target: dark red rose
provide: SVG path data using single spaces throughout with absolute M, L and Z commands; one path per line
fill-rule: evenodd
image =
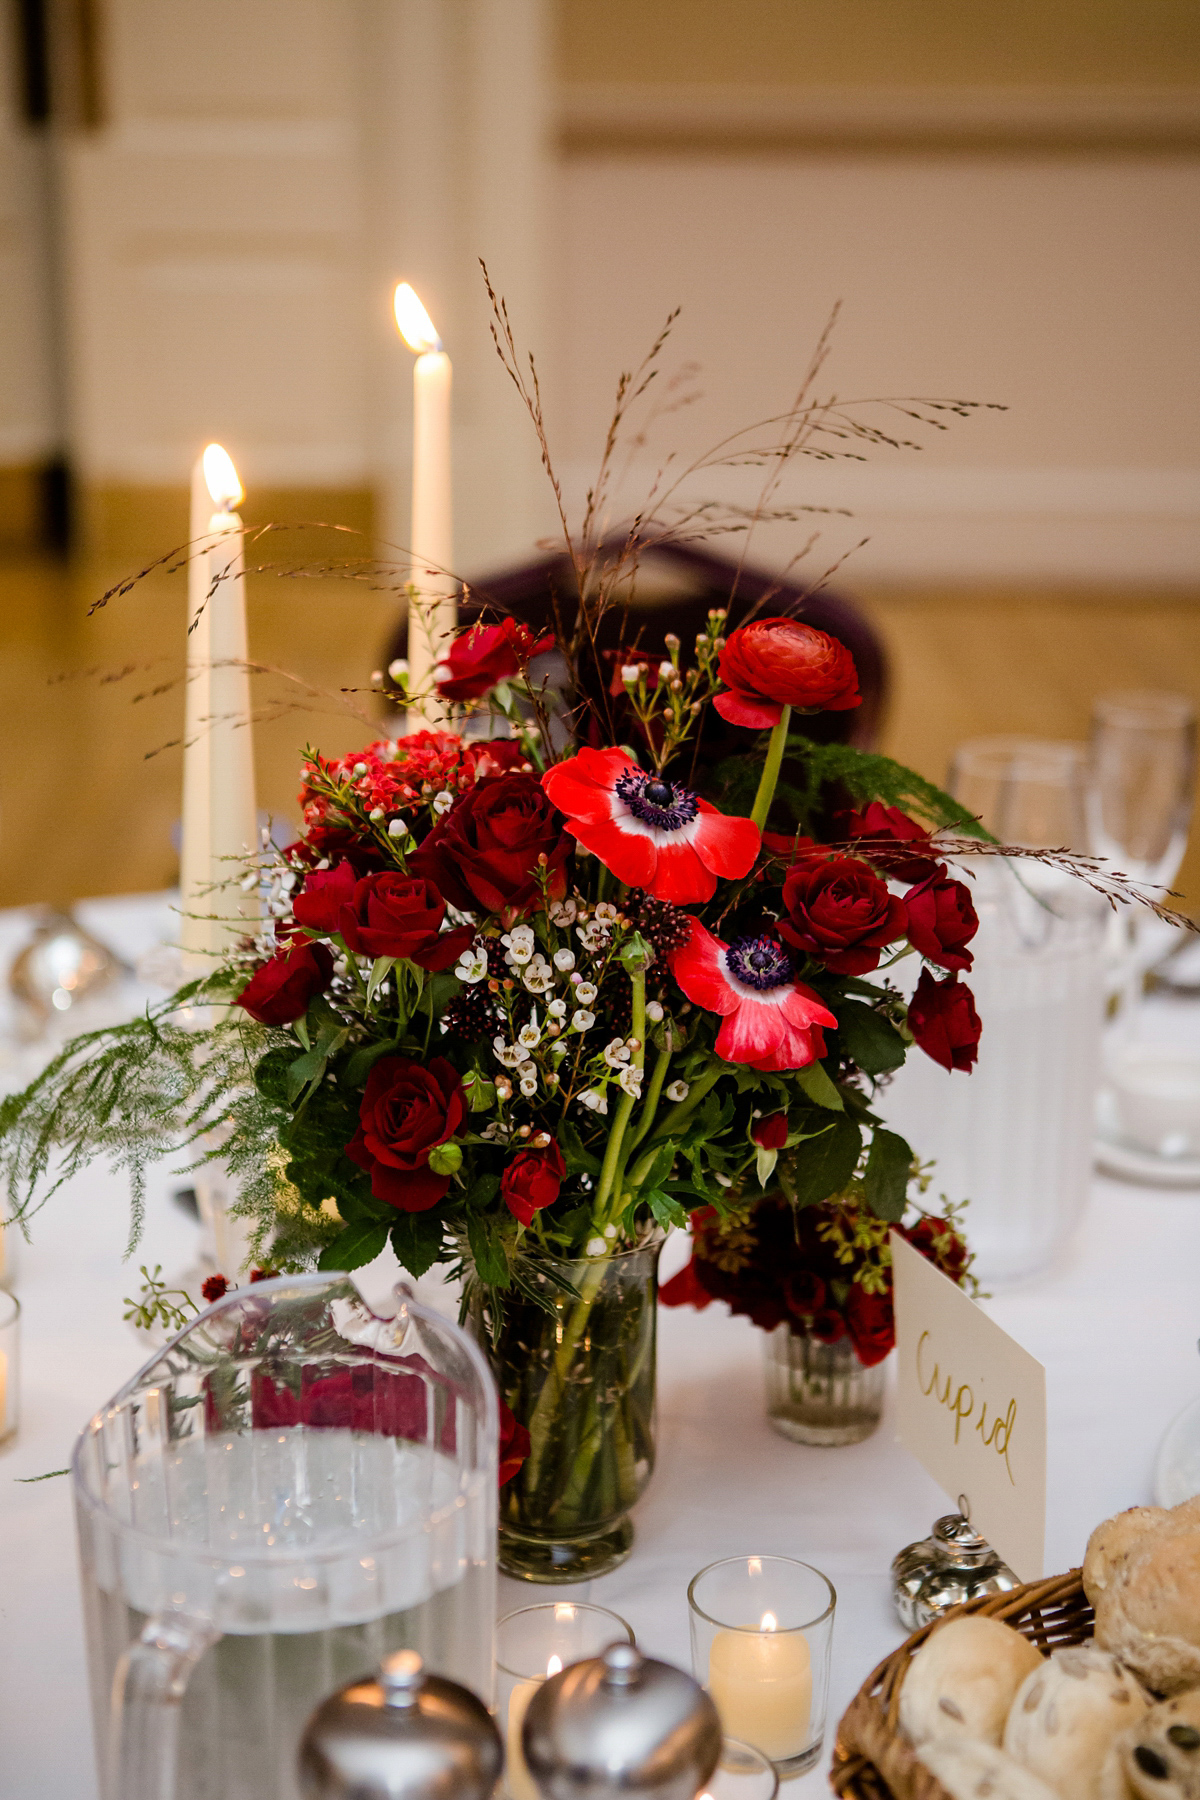
M 345 858 L 358 876 L 370 870 L 395 866 L 375 838 L 346 824 L 332 823 L 321 817 L 308 825 L 304 839 L 300 840 L 300 847 L 306 858 L 313 862 L 326 859 L 333 863 Z
M 809 1335 L 820 1342 L 831 1345 L 841 1340 L 846 1334 L 846 1324 L 841 1313 L 832 1307 L 826 1307 L 815 1312 L 808 1324 Z
M 913 1226 L 896 1228 L 918 1251 L 956 1282 L 960 1281 L 969 1259 L 969 1251 L 958 1230 L 945 1219 L 922 1216 Z M 944 1242 L 940 1250 L 935 1246 L 934 1239 L 940 1237 L 944 1239 L 949 1232 L 949 1243 Z
M 826 1311 L 828 1304 L 826 1284 L 813 1270 L 805 1268 L 784 1276 L 781 1285 L 789 1308 L 795 1315 L 804 1316 Z
M 969 969 L 974 959 L 966 946 L 977 932 L 979 923 L 968 888 L 962 881 L 946 879 L 944 866 L 936 875 L 909 890 L 905 900 L 908 921 L 907 934 L 909 942 L 924 957 L 941 967 L 951 971 Z
M 428 1210 L 442 1198 L 450 1184 L 450 1177 L 429 1169 L 429 1152 L 452 1138 L 462 1127 L 468 1114 L 459 1076 L 448 1061 L 438 1057 L 425 1064 L 400 1056 L 379 1058 L 370 1071 L 360 1109 L 360 1128 L 346 1150 L 346 1156 L 370 1173 L 372 1194 L 406 1213 Z
M 781 1112 L 755 1121 L 752 1130 L 752 1136 L 755 1143 L 765 1149 L 782 1149 L 786 1144 L 788 1133 L 787 1113 Z
M 923 968 L 915 991 L 908 1004 L 908 1024 L 919 1047 L 934 1060 L 949 1071 L 956 1069 L 969 1071 L 976 1061 L 981 1029 L 971 990 L 954 975 L 938 982 L 927 968 Z
M 860 704 L 857 675 L 851 653 L 836 638 L 799 621 L 782 617 L 755 621 L 734 631 L 719 656 L 718 670 L 729 691 L 716 695 L 714 707 L 730 723 L 762 729 L 777 723 L 784 705 L 803 711 L 846 710 Z
M 268 1026 L 283 1026 L 303 1016 L 313 998 L 328 987 L 333 974 L 333 957 L 325 945 L 294 938 L 286 947 L 258 969 L 236 1001 L 251 1017 Z
M 557 1199 L 565 1172 L 565 1164 L 557 1142 L 553 1140 L 545 1148 L 520 1150 L 506 1165 L 501 1179 L 501 1194 L 510 1212 L 524 1226 L 530 1226 L 536 1211 L 550 1205 Z
M 218 1273 L 206 1278 L 202 1284 L 201 1289 L 202 1297 L 207 1304 L 212 1304 L 224 1297 L 229 1290 L 229 1282 L 222 1274 Z
M 332 936 L 340 930 L 339 919 L 342 908 L 351 902 L 359 876 L 350 860 L 342 860 L 336 867 L 324 870 L 314 869 L 306 877 L 303 889 L 293 900 L 293 915 L 297 923 L 307 930 Z
M 458 799 L 409 860 L 412 871 L 431 880 L 450 903 L 464 912 L 504 913 L 514 919 L 534 906 L 542 893 L 536 874 L 541 856 L 550 872 L 549 891 L 557 898 L 565 891 L 565 865 L 571 845 L 560 816 L 533 775 L 515 773 L 482 779 Z
M 861 859 L 837 855 L 823 861 L 801 860 L 788 869 L 782 896 L 790 919 L 779 923 L 780 935 L 793 945 L 821 959 L 832 972 L 855 976 L 877 968 L 882 948 L 905 934 L 905 906 Z
M 530 1435 L 526 1427 L 520 1424 L 504 1400 L 499 1398 L 499 1444 L 498 1485 L 502 1487 L 515 1476 L 529 1455 L 531 1447 Z
M 514 771 L 530 772 L 532 768 L 527 750 L 518 740 L 511 738 L 494 738 L 483 740 L 476 740 L 472 750 L 477 778 L 502 774 Z
M 711 1303 L 714 1297 L 699 1281 L 696 1267 L 697 1259 L 693 1256 L 685 1266 L 659 1288 L 660 1303 L 668 1307 L 691 1305 L 701 1311 Z
M 465 926 L 443 933 L 439 929 L 445 915 L 445 902 L 430 881 L 397 873 L 370 874 L 356 882 L 350 902 L 340 908 L 337 927 L 348 949 L 364 956 L 406 958 L 427 971 L 441 971 L 452 965 L 473 942 L 474 930 Z
M 859 1360 L 865 1366 L 870 1367 L 884 1360 L 894 1346 L 895 1336 L 893 1303 L 891 1293 L 867 1293 L 858 1282 L 851 1282 L 845 1305 L 845 1324 Z
M 873 800 L 862 813 L 851 813 L 843 819 L 846 836 L 858 840 L 869 840 L 859 845 L 860 853 L 885 872 L 907 882 L 921 882 L 934 875 L 942 865 L 929 852 L 932 834 L 897 808 Z
M 474 625 L 455 639 L 437 670 L 437 691 L 443 699 L 462 701 L 481 697 L 498 683 L 523 672 L 531 658 L 553 648 L 553 633 L 536 639 L 528 626 L 512 618 L 506 618 L 496 625 Z

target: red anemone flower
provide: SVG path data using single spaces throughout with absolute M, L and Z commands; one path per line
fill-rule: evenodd
M 750 819 L 728 817 L 680 784 L 646 772 L 617 749 L 584 749 L 546 771 L 541 783 L 554 806 L 566 816 L 568 831 L 623 883 L 645 889 L 653 898 L 679 905 L 708 900 L 715 892 L 717 879 L 737 879 L 749 873 L 761 843 L 759 829 Z
M 724 1017 L 714 1046 L 719 1057 L 765 1070 L 799 1069 L 826 1055 L 822 1027 L 835 1028 L 837 1021 L 811 989 L 796 980 L 787 950 L 773 931 L 751 934 L 725 945 L 693 917 L 689 942 L 670 958 L 673 976 L 689 1000 Z

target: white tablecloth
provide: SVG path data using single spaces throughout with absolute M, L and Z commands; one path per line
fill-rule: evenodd
M 768 1430 L 763 1411 L 761 1333 L 718 1308 L 661 1312 L 659 1350 L 659 1461 L 638 1511 L 635 1552 L 623 1569 L 578 1591 L 626 1617 L 646 1651 L 688 1665 L 687 1582 L 699 1567 L 722 1555 L 769 1551 L 806 1558 L 828 1574 L 838 1591 L 829 1732 L 866 1673 L 903 1635 L 888 1600 L 888 1564 L 899 1547 L 924 1534 L 948 1501 L 894 1439 L 889 1410 L 878 1433 L 863 1445 L 830 1451 L 795 1447 Z M 145 1239 L 133 1263 L 122 1264 L 129 1206 L 124 1184 L 98 1169 L 59 1194 L 34 1221 L 32 1246 L 22 1246 L 22 1424 L 17 1438 L 0 1451 L 0 1795 L 5 1800 L 92 1800 L 96 1794 L 69 1486 L 65 1478 L 19 1486 L 22 1479 L 65 1467 L 80 1426 L 134 1371 L 147 1352 L 122 1319 L 122 1297 L 137 1290 L 139 1261 L 179 1271 L 195 1257 L 196 1229 L 168 1197 L 175 1182 L 165 1171 L 153 1184 Z M 986 1303 L 993 1316 L 1047 1366 L 1049 1407 L 1048 1572 L 1078 1563 L 1091 1525 L 1121 1507 L 1150 1501 L 1154 1451 L 1169 1420 L 1200 1391 L 1200 1195 L 1138 1189 L 1098 1177 L 1084 1225 L 1062 1266 L 1039 1282 Z M 87 920 L 129 954 L 169 928 L 170 915 L 160 902 L 95 904 Z M 502 1611 L 547 1594 L 502 1580 Z M 13 916 L 0 920 L 0 968 L 26 923 Z M 789 1800 L 827 1791 L 822 1770 L 788 1787 Z M 369 1297 L 387 1286 L 383 1258 L 363 1279 Z M 671 1244 L 663 1268 L 676 1267 L 683 1245 Z

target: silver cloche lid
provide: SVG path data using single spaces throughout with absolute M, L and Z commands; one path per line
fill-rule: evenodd
M 669 1664 L 645 1658 L 632 1644 L 616 1643 L 598 1657 L 573 1664 L 545 1682 L 531 1700 L 523 1723 L 522 1745 L 528 1768 L 544 1800 L 608 1800 L 643 1795 L 659 1800 L 693 1800 L 713 1773 L 721 1754 L 721 1728 L 713 1701 L 691 1676 Z
M 306 1800 L 491 1800 L 504 1762 L 502 1744 L 494 1720 L 476 1696 L 464 1687 L 425 1672 L 418 1652 L 403 1649 L 385 1659 L 377 1677 L 351 1682 L 322 1703 L 309 1718 L 300 1745 L 298 1760 L 299 1787 Z

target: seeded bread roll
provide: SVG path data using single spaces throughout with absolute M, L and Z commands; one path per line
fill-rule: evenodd
M 1039 1652 L 1016 1630 L 988 1616 L 970 1615 L 952 1620 L 933 1631 L 911 1660 L 899 1697 L 899 1724 L 914 1746 L 951 1738 L 968 1738 L 999 1746 L 1011 1702 L 1025 1677 L 1044 1662 Z
M 1200 1800 L 1200 1689 L 1160 1703 L 1114 1741 L 1113 1758 L 1130 1794 L 1138 1800 Z M 1113 1800 L 1119 1800 L 1120 1788 L 1113 1789 Z M 1106 1779 L 1112 1774 L 1106 1766 Z
M 953 1800 L 1056 1800 L 1055 1790 L 993 1745 L 961 1737 L 927 1744 L 920 1749 L 920 1759 L 935 1776 Z
M 1170 1695 L 1200 1684 L 1200 1500 L 1199 1496 L 1173 1509 L 1134 1509 L 1098 1527 L 1089 1543 L 1083 1578 L 1085 1591 L 1095 1610 L 1095 1642 L 1117 1655 L 1152 1691 Z
M 1079 1645 L 1058 1650 L 1026 1677 L 1010 1709 L 1002 1741 L 1005 1752 L 1037 1775 L 1067 1800 L 1101 1800 L 1098 1777 L 1113 1738 L 1145 1714 L 1150 1704 L 1135 1679 L 1107 1652 L 1093 1645 Z

